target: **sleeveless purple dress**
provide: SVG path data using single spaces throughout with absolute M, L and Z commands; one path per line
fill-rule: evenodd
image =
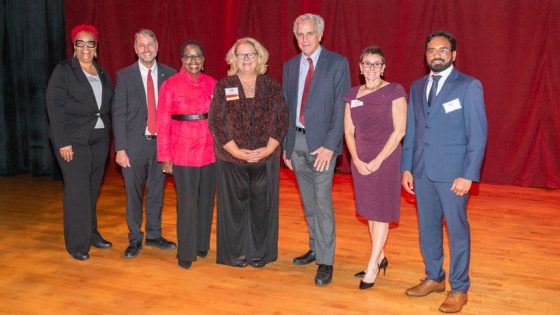
M 351 116 L 355 129 L 355 138 L 357 153 L 361 160 L 367 163 L 374 159 L 383 148 L 393 130 L 392 109 L 392 100 L 407 96 L 401 84 L 391 83 L 360 98 L 356 98 L 360 86 L 351 88 L 344 99 L 346 103 L 351 104 L 352 100 L 362 101 L 363 105 L 351 107 Z M 395 222 L 399 220 L 400 214 L 400 205 L 401 179 L 400 164 L 402 148 L 400 144 L 388 158 L 384 160 L 377 171 L 367 176 L 360 174 L 352 162 L 351 167 L 354 186 L 357 213 L 366 219 L 381 222 Z

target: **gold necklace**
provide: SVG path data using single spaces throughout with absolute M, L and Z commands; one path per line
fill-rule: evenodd
M 382 80 L 380 80 L 379 84 L 375 85 L 377 86 L 371 87 L 371 88 L 366 85 L 368 84 L 364 84 L 364 88 L 365 90 L 374 91 L 381 87 L 383 85 L 384 81 Z

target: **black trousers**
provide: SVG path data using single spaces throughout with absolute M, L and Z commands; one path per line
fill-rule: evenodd
M 256 164 L 234 164 L 218 160 L 218 178 L 217 239 L 217 263 L 235 265 L 234 261 L 238 260 L 270 262 L 277 260 L 278 246 L 278 201 L 279 179 L 279 159 L 275 159 Z
M 208 251 L 210 244 L 210 238 L 212 223 L 216 182 L 216 165 L 214 163 L 201 167 L 192 167 L 173 165 L 173 172 L 177 194 L 177 230 L 178 248 L 177 257 L 184 261 L 196 261 L 197 251 Z
M 144 192 L 144 187 L 146 192 L 145 204 L 146 214 L 146 221 L 145 226 L 147 239 L 156 239 L 162 236 L 162 231 L 161 218 L 163 202 L 163 194 L 166 176 L 163 172 L 161 164 L 157 162 L 157 144 L 156 140 L 144 140 L 142 143 L 142 147 L 137 156 L 128 156 L 132 167 L 122 168 L 122 173 L 125 181 L 126 197 L 126 218 L 129 231 L 128 238 L 130 242 L 142 242 L 144 238 L 144 233 L 142 232 L 143 210 L 142 204 Z
M 64 199 L 63 203 L 65 243 L 68 253 L 88 252 L 91 243 L 102 239 L 97 228 L 96 203 L 103 177 L 109 149 L 109 135 L 105 129 L 94 129 L 88 145 L 72 144 L 74 154 L 73 159 L 69 162 L 64 161 L 56 148 L 55 155 L 62 172 L 64 184 Z

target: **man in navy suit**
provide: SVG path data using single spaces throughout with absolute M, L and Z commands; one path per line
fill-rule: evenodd
M 283 94 L 289 109 L 289 126 L 283 142 L 283 156 L 285 164 L 295 172 L 304 207 L 309 235 L 309 252 L 292 260 L 295 265 L 304 265 L 316 261 L 318 268 L 315 278 L 315 283 L 320 286 L 329 284 L 332 280 L 335 242 L 334 210 L 332 203 L 332 181 L 337 155 L 342 153 L 343 120 L 345 107 L 343 97 L 350 87 L 349 66 L 346 58 L 328 50 L 320 45 L 324 28 L 324 21 L 319 15 L 305 14 L 298 17 L 294 23 L 294 34 L 302 53 L 285 62 L 283 70 Z
M 450 264 L 449 281 L 452 289 L 439 309 L 443 312 L 459 312 L 467 301 L 467 292 L 469 288 L 470 230 L 466 212 L 466 205 L 472 181 L 478 181 L 487 139 L 487 124 L 482 85 L 479 81 L 456 70 L 453 65 L 456 55 L 456 40 L 449 32 L 439 31 L 429 35 L 425 42 L 425 54 L 430 74 L 414 82 L 411 87 L 407 121 L 406 135 L 404 139 L 401 166 L 403 174 L 402 184 L 406 191 L 417 196 L 420 244 L 425 264 L 426 277 L 420 284 L 406 290 L 406 295 L 418 297 L 445 290 L 445 273 L 442 267 L 443 259 L 443 217 L 447 223 L 450 246 Z
M 162 237 L 161 218 L 164 185 L 166 176 L 163 172 L 161 164 L 157 162 L 157 126 L 154 121 L 157 107 L 157 97 L 159 88 L 165 80 L 177 72 L 173 69 L 156 61 L 158 45 L 155 35 L 151 30 L 141 29 L 135 36 L 134 46 L 139 61 L 117 72 L 117 82 L 112 112 L 116 161 L 122 168 L 126 192 L 126 215 L 129 232 L 129 245 L 124 253 L 124 258 L 132 258 L 138 255 L 142 246 L 144 235 L 141 229 L 143 219 L 142 202 L 144 189 L 146 185 L 146 245 L 157 247 L 163 249 L 176 249 L 176 244 L 167 240 Z M 153 110 L 150 116 L 150 105 Z

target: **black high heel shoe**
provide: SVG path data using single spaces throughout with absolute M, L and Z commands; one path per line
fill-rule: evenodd
M 365 282 L 361 280 L 359 285 L 359 289 L 362 290 L 366 289 L 371 288 L 374 286 L 375 282 L 370 283 L 366 282 Z
M 379 272 L 382 268 L 384 271 L 384 277 L 386 274 L 386 270 L 388 266 L 388 261 L 386 257 L 385 256 L 379 264 L 378 271 Z M 363 278 L 365 275 L 365 271 L 361 271 L 357 273 L 353 276 L 360 278 Z
M 384 275 L 385 277 L 386 273 L 386 270 L 388 266 L 388 261 L 386 257 L 385 256 L 379 264 L 379 266 L 378 273 L 382 268 L 384 272 L 383 276 Z

